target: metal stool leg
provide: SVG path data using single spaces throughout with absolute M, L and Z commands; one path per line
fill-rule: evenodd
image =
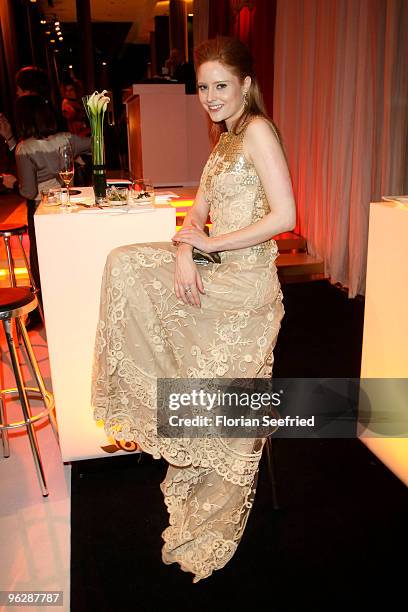
M 9 458 L 10 454 L 8 435 L 7 429 L 2 429 L 1 431 L 3 450 L 3 458 Z M 6 416 L 4 403 L 2 394 L 0 394 L 0 422 L 4 425 L 6 422 Z
M 26 392 L 24 387 L 24 383 L 21 372 L 16 349 L 11 331 L 11 323 L 9 319 L 3 320 L 4 327 L 16 382 L 24 418 L 27 422 L 26 426 L 39 482 L 43 497 L 48 496 L 48 493 L 45 476 L 38 445 L 36 434 L 33 425 L 29 420 L 30 416 L 30 409 Z
M 33 276 L 31 271 L 31 267 L 27 258 L 25 250 L 23 246 L 23 235 L 19 235 L 19 239 L 22 252 L 25 264 L 29 277 L 33 293 L 37 295 L 39 291 L 39 289 L 36 284 Z M 44 326 L 45 328 L 45 323 L 43 311 L 40 301 L 38 299 L 38 308 Z
M 16 323 L 20 331 L 22 337 L 29 363 L 37 383 L 38 388 L 43 399 L 44 405 L 47 405 L 46 390 L 43 378 L 39 368 L 37 360 L 33 351 L 29 337 L 25 327 L 20 318 L 16 318 Z M 59 442 L 59 438 L 58 427 L 53 409 L 49 414 L 51 425 L 58 444 Z
M 277 494 L 277 484 L 274 460 L 273 453 L 273 446 L 271 436 L 267 436 L 265 444 L 266 462 L 270 480 L 271 485 L 272 499 L 272 504 L 274 511 L 279 509 Z
M 6 249 L 7 256 L 8 268 L 9 273 L 10 283 L 12 287 L 17 287 L 14 268 L 14 263 L 12 255 L 10 240 L 11 239 L 7 236 L 3 236 Z

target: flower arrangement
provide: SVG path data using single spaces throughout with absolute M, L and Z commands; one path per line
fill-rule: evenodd
M 103 131 L 104 117 L 110 98 L 106 96 L 107 90 L 103 90 L 100 94 L 97 90 L 92 94 L 82 98 L 83 104 L 89 120 L 91 129 L 92 147 L 93 178 L 95 197 L 97 202 L 105 199 L 106 193 L 106 175 Z

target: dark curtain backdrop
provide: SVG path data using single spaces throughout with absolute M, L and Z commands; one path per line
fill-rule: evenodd
M 252 35 L 250 43 L 250 47 L 255 61 L 255 68 L 267 110 L 270 116 L 273 117 L 274 71 L 275 24 L 276 22 L 276 10 L 277 0 L 256 0 L 253 11 L 252 26 Z
M 17 53 L 17 47 L 15 39 L 15 16 L 13 4 L 11 0 L 3 0 L 0 4 L 0 75 L 1 79 L 0 94 L 0 102 L 1 106 L 0 111 L 9 116 L 12 112 L 14 96 L 14 76 L 17 69 L 19 59 Z
M 230 0 L 209 0 L 209 27 L 208 34 L 209 38 L 213 38 L 217 35 L 227 36 L 231 34 L 232 13 Z
M 247 2 L 243 0 L 210 0 L 209 7 L 209 37 L 211 38 L 217 35 L 231 35 L 237 37 L 248 46 L 252 53 L 255 64 L 255 68 L 268 113 L 272 118 L 273 114 L 274 51 L 275 38 L 276 4 L 277 0 L 255 0 Z
M 18 65 L 17 46 L 15 43 L 15 18 L 12 0 L 1 0 L 0 3 L 0 112 L 12 119 L 14 102 L 14 75 Z M 8 152 L 8 148 L 2 137 L 0 137 L 0 173 L 4 172 L 8 173 L 12 171 L 11 158 Z

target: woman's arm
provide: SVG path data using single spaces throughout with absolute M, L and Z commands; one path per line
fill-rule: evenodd
M 175 274 L 174 277 L 174 289 L 176 297 L 181 300 L 186 304 L 190 304 L 199 307 L 201 303 L 199 293 L 204 294 L 204 289 L 200 275 L 192 258 L 192 252 L 193 246 L 185 243 L 180 243 L 177 249 Z M 188 212 L 184 220 L 183 227 L 192 227 L 192 224 L 196 224 L 199 228 L 203 228 L 207 219 L 209 208 L 208 204 L 200 187 L 197 192 L 194 204 Z M 172 240 L 176 242 L 176 234 Z M 186 289 L 190 289 L 186 294 Z
M 91 139 L 88 137 L 83 137 L 73 134 L 69 134 L 69 138 L 71 145 L 73 151 L 74 157 L 87 153 L 91 153 Z
M 296 216 L 294 199 L 290 175 L 282 148 L 269 124 L 261 118 L 255 118 L 249 125 L 246 132 L 244 142 L 244 152 L 247 157 L 254 165 L 263 187 L 271 211 L 260 220 L 243 229 L 209 238 L 204 235 L 198 228 L 188 228 L 180 230 L 177 239 L 209 252 L 242 249 L 267 241 L 277 234 L 294 228 Z
M 209 206 L 200 187 L 198 188 L 193 206 L 189 209 L 183 222 L 182 229 L 196 226 L 203 229 L 207 220 L 209 211 Z M 179 249 L 180 253 L 183 249 L 190 253 L 192 252 L 192 246 L 185 243 L 179 243 Z M 176 237 L 177 233 L 173 238 L 174 239 Z
M 10 151 L 11 151 L 15 148 L 17 143 L 15 138 L 13 132 L 12 128 L 7 118 L 0 112 L 0 134 L 4 139 Z
M 183 227 L 186 226 L 191 225 L 191 221 L 195 221 L 202 229 L 207 221 L 209 211 L 209 207 L 202 190 L 200 186 L 197 191 L 193 206 L 189 210 L 185 218 L 183 223 Z
M 21 150 L 21 145 L 19 144 L 16 149 L 16 162 L 19 185 L 19 191 L 22 196 L 28 199 L 35 199 L 38 193 L 37 174 L 36 169 L 30 157 Z

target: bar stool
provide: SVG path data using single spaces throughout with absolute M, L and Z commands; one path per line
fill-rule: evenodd
M 32 293 L 36 294 L 40 291 L 36 285 L 26 253 L 23 244 L 23 237 L 27 232 L 28 226 L 23 224 L 10 223 L 6 224 L 0 224 L 0 237 L 3 238 L 6 250 L 9 276 L 11 286 L 16 287 L 17 285 L 15 273 L 15 263 L 12 252 L 11 245 L 11 238 L 14 236 L 18 237 L 22 254 L 29 277 Z M 38 308 L 44 325 L 44 317 L 42 308 L 40 303 L 38 301 Z
M 8 429 L 26 427 L 42 494 L 45 497 L 49 496 L 35 430 L 33 424 L 43 418 L 48 417 L 57 440 L 59 442 L 58 430 L 54 412 L 54 397 L 46 388 L 24 324 L 22 319 L 23 315 L 27 314 L 36 308 L 38 303 L 35 295 L 27 288 L 17 287 L 0 288 L 0 320 L 2 321 L 6 337 L 16 384 L 15 388 L 0 390 L 0 430 L 2 438 L 4 457 L 10 457 L 8 434 Z M 11 324 L 13 319 L 22 338 L 27 358 L 38 387 L 26 387 L 22 375 L 15 343 L 13 337 Z M 18 395 L 23 414 L 25 420 L 6 423 L 5 403 L 2 397 L 7 395 Z M 40 397 L 44 404 L 45 409 L 36 415 L 32 414 L 29 402 L 29 396 Z

